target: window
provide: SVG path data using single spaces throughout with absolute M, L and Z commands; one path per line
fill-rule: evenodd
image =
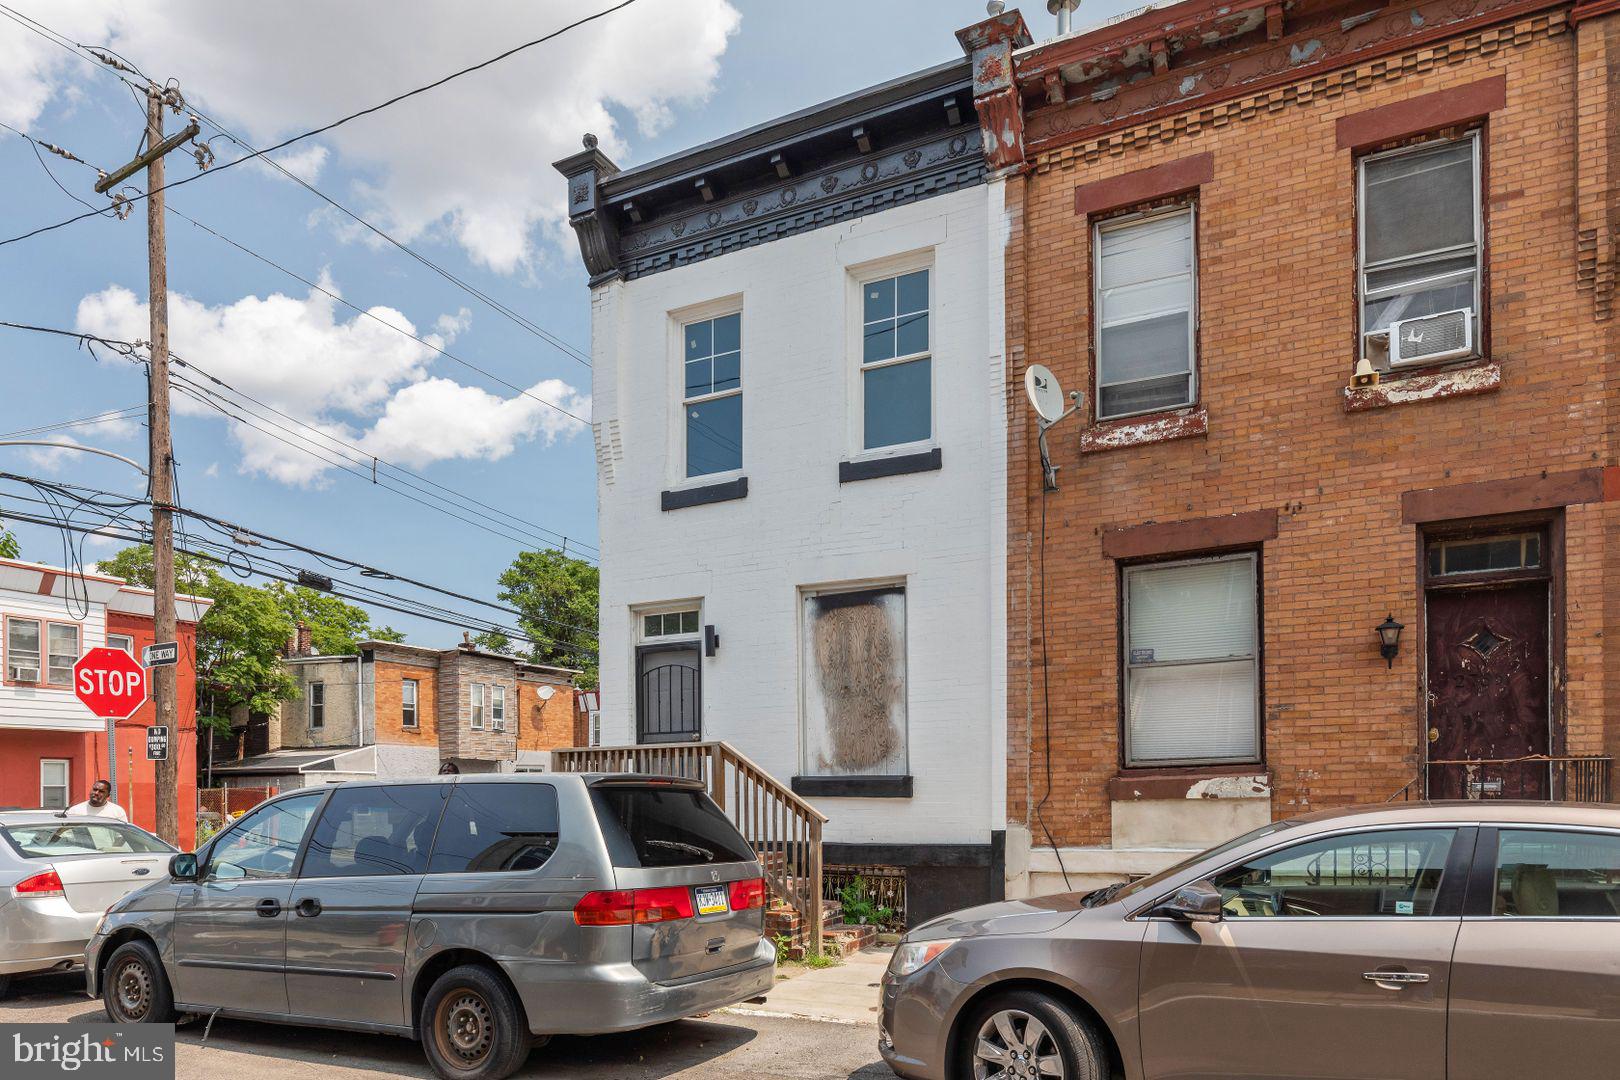
M 1478 135 L 1472 133 L 1460 139 L 1432 141 L 1364 158 L 1359 165 L 1360 201 L 1360 264 L 1361 323 L 1363 335 L 1386 329 L 1396 321 L 1467 309 L 1478 340 L 1480 227 Z M 1366 343 L 1369 358 L 1378 361 L 1377 349 L 1388 349 L 1387 337 Z M 1423 346 L 1420 338 L 1413 342 L 1421 356 L 1433 355 L 1438 350 Z
M 1539 533 L 1498 537 L 1476 538 L 1438 542 L 1431 545 L 1428 551 L 1428 574 L 1433 577 L 1539 568 L 1541 564 L 1541 538 Z
M 9 618 L 5 620 L 7 637 L 6 660 L 6 681 L 26 683 L 39 683 L 41 674 L 41 623 L 37 620 Z
M 71 686 L 73 681 L 73 668 L 80 655 L 80 627 L 76 624 L 66 624 L 50 623 L 47 630 L 48 654 L 47 682 L 53 685 Z
M 1095 238 L 1095 316 L 1097 327 L 1097 419 L 1111 419 L 1191 405 L 1197 399 L 1194 360 L 1196 326 L 1195 307 L 1194 211 L 1191 205 L 1098 223 Z
M 320 729 L 324 727 L 325 686 L 323 682 L 314 682 L 309 684 L 308 711 L 308 726 L 312 729 Z
M 863 406 L 863 447 L 868 450 L 926 440 L 932 437 L 930 330 L 930 271 L 925 269 L 866 282 L 862 286 L 863 337 L 860 375 Z
M 695 609 L 690 610 L 643 615 L 643 638 L 647 639 L 697 634 L 699 630 L 699 612 Z
M 63 759 L 40 759 L 40 808 L 48 810 L 65 810 L 70 804 L 70 761 Z
M 311 836 L 300 878 L 417 874 L 425 872 L 434 834 L 445 802 L 441 785 L 417 785 L 340 789 L 332 794 Z
M 863 775 L 906 775 L 908 768 L 907 737 L 906 592 L 902 585 L 850 590 L 806 590 L 802 595 L 802 682 L 803 754 L 805 775 L 834 776 Z
M 141 830 L 126 824 L 113 822 L 73 823 L 52 822 L 15 825 L 0 829 L 22 857 L 44 859 L 65 856 L 99 854 L 150 854 L 171 852 L 175 849 Z
M 651 869 L 720 863 L 753 862 L 756 855 L 734 825 L 704 792 L 663 787 L 642 787 L 616 784 L 593 787 L 590 794 L 613 862 L 616 867 Z
M 683 409 L 686 420 L 686 476 L 694 477 L 737 470 L 742 467 L 742 412 L 740 312 L 688 324 L 683 327 L 684 353 L 684 380 Z
M 404 728 L 415 729 L 419 727 L 418 709 L 419 691 L 419 681 L 412 679 L 404 679 L 401 685 L 402 716 L 401 721 Z
M 470 685 L 470 725 L 473 730 L 483 730 L 485 723 L 485 699 L 486 689 L 484 684 L 474 683 Z
M 1261 856 L 1221 872 L 1212 881 L 1223 897 L 1223 913 L 1230 918 L 1275 917 L 1421 917 L 1433 914 L 1454 835 L 1453 830 L 1423 830 L 1378 831 L 1316 839 Z
M 549 784 L 521 782 L 475 784 L 458 784 L 452 789 L 432 851 L 428 873 L 478 873 L 535 870 L 543 866 L 555 852 L 559 840 L 558 805 L 555 789 Z
M 1124 573 L 1126 746 L 1127 764 L 1138 765 L 1259 760 L 1258 687 L 1257 556 L 1243 555 L 1127 568 Z
M 490 716 L 492 730 L 498 732 L 505 732 L 505 709 L 506 687 L 501 685 L 494 685 L 491 689 Z
M 313 792 L 263 804 L 249 812 L 214 844 L 208 856 L 205 880 L 268 879 L 291 878 L 300 845 L 311 820 L 325 793 Z
M 122 650 L 134 657 L 134 641 L 131 636 L 120 634 L 108 634 L 106 638 L 107 647 Z
M 1614 834 L 1503 829 L 1499 834 L 1494 915 L 1515 917 L 1620 918 L 1620 837 Z

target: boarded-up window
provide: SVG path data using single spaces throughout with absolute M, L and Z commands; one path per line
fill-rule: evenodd
M 802 597 L 802 697 L 804 770 L 807 775 L 902 775 L 907 772 L 905 590 L 901 585 L 857 590 L 805 592 Z

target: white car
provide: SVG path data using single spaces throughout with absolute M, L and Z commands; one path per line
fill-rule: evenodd
M 70 970 L 82 964 L 84 949 L 105 910 L 113 903 L 154 880 L 166 880 L 168 860 L 177 850 L 148 832 L 124 822 L 40 810 L 0 812 L 0 996 L 4 996 L 13 975 Z

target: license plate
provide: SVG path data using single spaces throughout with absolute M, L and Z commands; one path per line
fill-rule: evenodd
M 696 906 L 698 914 L 704 916 L 727 913 L 729 909 L 726 887 L 722 886 L 698 887 L 695 891 Z

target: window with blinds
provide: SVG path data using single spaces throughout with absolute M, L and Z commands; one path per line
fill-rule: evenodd
M 1249 554 L 1128 568 L 1124 577 L 1126 740 L 1126 761 L 1133 766 L 1249 761 L 1259 760 L 1258 677 L 1257 555 Z
M 1097 418 L 1110 419 L 1190 405 L 1195 401 L 1194 340 L 1195 322 L 1194 211 L 1190 205 L 1171 210 L 1099 224 L 1096 231 L 1095 306 L 1097 325 Z

